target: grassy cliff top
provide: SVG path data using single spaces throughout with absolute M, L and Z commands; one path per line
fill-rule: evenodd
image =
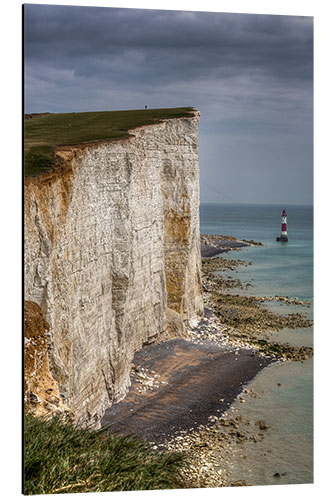
M 187 107 L 183 108 L 149 109 L 118 111 L 71 113 L 51 114 L 33 114 L 25 116 L 24 125 L 24 154 L 25 176 L 37 175 L 51 167 L 54 162 L 53 153 L 53 148 L 58 145 L 70 145 L 124 137 L 129 136 L 129 130 L 141 126 L 157 123 L 164 119 L 192 116 L 194 108 Z

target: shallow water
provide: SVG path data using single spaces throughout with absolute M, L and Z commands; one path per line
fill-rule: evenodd
M 234 272 L 237 277 L 245 283 L 250 282 L 252 285 L 248 292 L 255 295 L 278 295 L 289 296 L 293 298 L 297 297 L 302 300 L 313 301 L 313 250 L 311 242 L 305 242 L 301 245 L 290 245 L 289 242 L 284 244 L 262 240 L 265 246 L 248 247 L 244 248 L 237 252 L 232 252 L 224 253 L 223 257 L 229 259 L 239 258 L 243 260 L 251 262 L 250 266 L 241 266 Z
M 275 311 L 284 314 L 300 312 L 313 319 L 313 220 L 311 207 L 291 207 L 231 205 L 202 205 L 200 210 L 201 214 L 201 233 L 229 235 L 263 242 L 264 246 L 248 247 L 236 252 L 223 253 L 223 257 L 231 259 L 239 258 L 253 263 L 247 267 L 239 267 L 234 271 L 228 271 L 228 276 L 239 279 L 244 283 L 250 282 L 252 286 L 245 291 L 233 290 L 232 293 L 267 296 L 280 295 L 310 301 L 310 307 L 280 304 L 276 302 L 267 302 L 266 306 Z M 232 481 L 242 479 L 253 485 L 307 483 L 313 482 L 313 360 L 307 360 L 303 362 L 291 362 L 274 364 L 259 373 L 249 386 L 259 393 L 257 398 L 245 397 L 245 403 L 235 402 L 229 412 L 241 412 L 242 417 L 252 421 L 265 420 L 270 429 L 263 431 L 264 439 L 259 442 L 248 441 L 243 445 L 238 446 L 228 472 Z M 287 342 L 293 345 L 313 346 L 313 327 L 294 330 L 286 329 L 280 332 L 272 332 L 271 336 L 278 341 Z M 283 208 L 287 208 L 289 243 L 279 243 L 275 241 L 280 229 L 280 216 Z M 278 472 L 281 477 L 273 477 Z M 225 465 L 221 456 L 221 464 Z
M 243 417 L 252 421 L 265 420 L 269 427 L 262 432 L 265 436 L 263 440 L 258 442 L 247 441 L 236 448 L 232 461 L 233 465 L 227 469 L 231 482 L 244 479 L 249 483 L 259 485 L 309 483 L 313 482 L 313 414 L 312 410 L 313 400 L 313 393 L 312 374 L 313 362 L 311 359 L 303 362 L 289 362 L 271 366 L 265 369 L 248 385 L 248 389 L 253 389 L 258 393 L 258 397 L 254 398 L 245 396 L 245 403 L 234 402 L 232 414 L 240 413 Z M 273 477 L 276 473 L 281 475 L 277 478 Z

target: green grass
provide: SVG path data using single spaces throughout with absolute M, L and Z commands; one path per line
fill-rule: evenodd
M 132 128 L 149 124 L 157 123 L 163 119 L 191 116 L 194 108 L 168 108 L 162 109 L 92 112 L 57 114 L 49 114 L 25 118 L 24 125 L 25 171 L 26 176 L 36 175 L 46 170 L 53 164 L 54 160 L 52 155 L 53 149 L 56 145 L 64 145 L 79 144 L 93 141 L 125 137 L 129 135 L 128 131 Z
M 45 170 L 49 168 L 54 164 L 53 155 L 53 147 L 46 145 L 36 146 L 28 150 L 25 154 L 25 175 L 31 176 L 36 175 Z
M 180 488 L 185 487 L 184 471 L 186 470 L 186 463 L 184 455 L 174 452 L 154 450 L 151 444 L 132 437 L 112 436 L 100 431 L 83 430 L 68 423 L 62 422 L 54 418 L 48 421 L 25 415 L 25 428 L 24 457 L 25 461 L 24 480 L 24 495 L 39 494 L 144 490 Z

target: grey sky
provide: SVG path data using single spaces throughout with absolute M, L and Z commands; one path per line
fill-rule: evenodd
M 254 15 L 61 6 L 25 5 L 25 96 L 26 112 L 63 112 L 126 109 L 165 107 L 194 106 L 201 112 L 200 133 L 201 202 L 298 203 L 312 203 L 313 135 L 313 20 L 309 17 Z

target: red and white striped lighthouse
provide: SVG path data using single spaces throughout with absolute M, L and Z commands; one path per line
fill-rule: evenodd
M 286 242 L 288 241 L 287 228 L 287 214 L 285 209 L 283 209 L 282 214 L 281 233 L 280 237 L 277 237 L 275 241 Z

